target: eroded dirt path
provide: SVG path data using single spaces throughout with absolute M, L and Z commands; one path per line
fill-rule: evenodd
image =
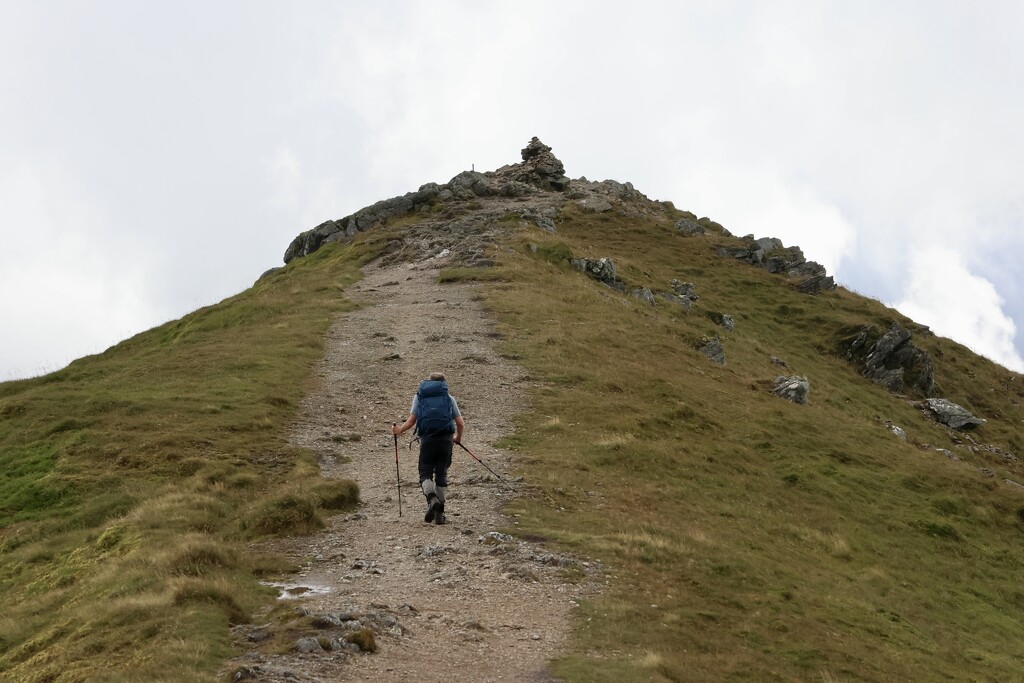
M 478 301 L 476 284 L 437 284 L 437 261 L 366 268 L 366 278 L 345 293 L 365 307 L 340 317 L 330 331 L 325 357 L 317 370 L 321 386 L 306 399 L 292 441 L 320 452 L 324 476 L 352 478 L 359 484 L 362 501 L 357 513 L 335 517 L 327 531 L 311 537 L 284 539 L 268 544 L 268 548 L 305 564 L 295 584 L 311 589 L 294 604 L 331 621 L 374 625 L 378 648 L 376 654 L 355 653 L 335 647 L 309 653 L 265 654 L 255 646 L 232 664 L 244 667 L 244 680 L 281 681 L 547 681 L 546 662 L 556 654 L 567 632 L 569 609 L 586 588 L 563 578 L 568 570 L 584 576 L 594 567 L 491 532 L 516 526 L 498 510 L 511 494 L 457 447 L 451 467 L 447 526 L 424 524 L 424 499 L 418 488 L 415 445 L 408 450 L 408 434 L 399 439 L 403 516 L 399 518 L 391 422 L 404 420 L 418 382 L 434 371 L 445 371 L 467 423 L 463 442 L 506 480 L 512 456 L 493 444 L 512 430 L 511 417 L 524 408 L 525 371 L 495 352 L 493 327 Z M 238 632 L 240 642 L 258 639 L 251 626 Z M 329 625 L 323 634 L 330 638 L 344 630 Z

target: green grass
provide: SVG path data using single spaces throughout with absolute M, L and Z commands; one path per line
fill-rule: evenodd
M 251 555 L 246 541 L 264 533 L 303 533 L 322 526 L 321 513 L 349 508 L 359 497 L 354 483 L 320 481 L 314 453 L 286 445 L 284 434 L 310 384 L 311 366 L 321 356 L 325 331 L 335 314 L 354 307 L 344 299 L 344 288 L 359 277 L 358 268 L 387 245 L 384 231 L 352 245 L 328 247 L 222 302 L 133 337 L 99 355 L 79 359 L 63 370 L 35 379 L 0 384 L 0 586 L 5 607 L 0 612 L 0 679 L 15 681 L 148 680 L 207 681 L 231 654 L 228 625 L 244 621 L 273 598 L 256 578 L 288 568 L 278 560 Z
M 504 445 L 515 450 L 532 494 L 511 504 L 518 530 L 604 564 L 605 591 L 577 607 L 569 651 L 552 666 L 565 681 L 794 680 L 1014 680 L 1022 654 L 1024 493 L 1001 483 L 1004 477 L 1024 482 L 1023 469 L 935 425 L 913 404 L 867 381 L 836 352 L 836 342 L 851 329 L 910 322 L 891 309 L 842 289 L 815 297 L 798 294 L 781 278 L 715 254 L 716 245 L 736 242 L 717 233 L 683 239 L 671 226 L 683 212 L 644 217 L 586 213 L 570 205 L 559 218 L 559 234 L 516 228 L 494 252 L 497 268 L 446 269 L 441 281 L 480 280 L 483 301 L 500 321 L 504 354 L 526 365 L 531 378 L 531 406 Z M 0 384 L 0 680 L 25 681 L 207 681 L 231 654 L 229 626 L 250 618 L 273 599 L 256 579 L 293 569 L 281 558 L 253 555 L 246 544 L 256 536 L 314 531 L 328 512 L 349 509 L 359 497 L 353 483 L 320 480 L 313 452 L 287 445 L 283 436 L 307 390 L 331 317 L 352 307 L 343 296 L 362 264 L 383 250 L 412 217 L 302 258 L 238 296 L 161 326 L 42 378 Z M 932 354 L 941 394 L 990 419 L 972 438 L 1021 455 L 1024 380 L 947 340 L 918 334 L 914 342 Z M 690 312 L 662 301 L 654 307 L 600 285 L 568 265 L 569 256 L 612 257 L 626 286 L 667 290 L 671 279 L 693 282 L 701 298 Z M 777 374 L 804 374 L 811 379 L 810 403 L 799 407 L 769 395 Z M 726 349 L 726 366 L 715 366 L 696 350 L 702 339 L 718 335 Z M 286 609 L 272 617 L 300 629 L 302 619 Z M 906 430 L 907 442 L 888 432 L 887 419 Z M 736 320 L 733 333 L 715 324 L 726 313 Z M 952 449 L 961 460 L 952 462 L 933 449 Z
M 1024 482 L 1022 468 L 953 446 L 950 436 L 912 405 L 869 382 L 834 352 L 834 336 L 846 326 L 907 321 L 876 302 L 842 290 L 813 297 L 797 293 L 783 279 L 713 253 L 723 235 L 683 238 L 672 234 L 672 214 L 660 220 L 588 215 L 563 211 L 557 237 L 528 233 L 537 250 L 522 243 L 499 263 L 508 281 L 487 286 L 485 300 L 501 322 L 506 352 L 520 358 L 539 385 L 507 446 L 516 450 L 536 494 L 511 505 L 520 533 L 538 535 L 607 565 L 609 583 L 603 595 L 577 609 L 574 650 L 555 664 L 554 673 L 570 681 L 1014 679 L 1024 650 L 1024 591 L 1020 590 L 1024 496 L 999 482 L 1004 475 Z M 1020 386 L 1021 378 L 944 339 L 917 336 L 916 341 L 935 356 L 937 379 L 950 398 L 994 419 L 974 435 L 981 442 L 1019 449 L 1020 394 L 993 389 Z M 666 289 L 671 278 L 694 282 L 701 299 L 691 313 L 663 304 L 656 307 L 622 296 L 574 271 L 561 257 L 568 251 L 577 256 L 613 256 L 626 285 Z M 796 406 L 768 394 L 769 379 L 780 373 L 808 375 L 812 383 L 809 405 Z M 718 334 L 726 347 L 727 363 L 718 368 L 694 350 L 694 340 Z M 733 315 L 737 327 L 731 334 L 716 326 L 707 311 Z M 908 443 L 886 431 L 886 418 L 907 430 Z M 951 462 L 932 448 L 953 448 L 965 462 Z M 980 465 L 998 470 L 994 479 L 975 471 Z M 772 355 L 785 359 L 788 370 L 770 364 Z

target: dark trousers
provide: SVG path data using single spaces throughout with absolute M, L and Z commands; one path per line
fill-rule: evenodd
M 433 480 L 436 487 L 448 487 L 447 472 L 452 463 L 453 441 L 449 439 L 439 439 L 437 440 L 425 441 L 421 440 L 420 446 L 418 467 L 419 471 L 419 479 L 421 483 L 426 480 Z

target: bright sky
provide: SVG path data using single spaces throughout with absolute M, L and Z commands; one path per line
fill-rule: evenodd
M 279 264 L 287 243 L 300 231 L 430 181 L 443 182 L 473 164 L 484 171 L 519 160 L 519 151 L 534 134 L 553 147 L 570 176 L 629 181 L 649 196 L 718 220 L 734 233 L 778 237 L 826 265 L 843 285 L 887 303 L 1014 370 L 1024 371 L 1024 286 L 1018 261 L 1024 250 L 1024 42 L 1024 2 L 738 2 L 277 2 L 0 0 L 0 380 L 39 374 L 246 288 L 266 269 Z

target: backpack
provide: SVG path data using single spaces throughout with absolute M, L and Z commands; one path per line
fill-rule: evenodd
M 417 393 L 416 428 L 416 434 L 422 437 L 428 437 L 453 434 L 455 429 L 451 400 L 449 396 L 447 382 L 442 380 L 425 380 L 420 383 Z

